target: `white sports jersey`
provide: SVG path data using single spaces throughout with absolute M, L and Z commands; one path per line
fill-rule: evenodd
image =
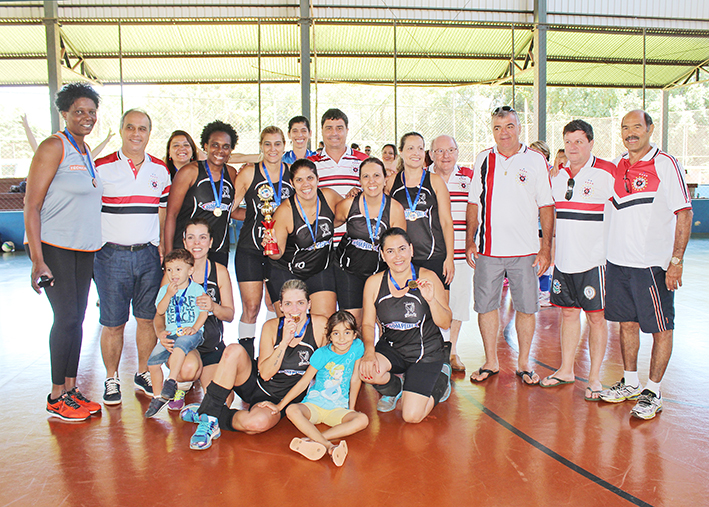
M 456 165 L 450 176 L 447 186 L 450 195 L 451 211 L 454 229 L 454 259 L 457 261 L 466 259 L 465 243 L 466 239 L 466 212 L 471 179 L 474 172 L 469 168 Z M 430 172 L 435 172 L 433 163 L 429 168 Z
M 622 266 L 642 268 L 657 266 L 667 269 L 672 255 L 676 222 L 675 214 L 682 209 L 691 209 L 691 200 L 684 178 L 684 170 L 677 160 L 651 144 L 651 149 L 640 161 L 630 166 L 627 152 L 613 162 L 617 165 L 615 176 L 614 192 L 609 234 L 607 259 L 614 264 Z
M 499 153 L 496 146 L 480 153 L 476 158 L 470 189 L 468 202 L 478 206 L 478 231 L 476 241 L 479 254 L 495 257 L 516 257 L 536 254 L 539 249 L 538 220 L 538 209 L 542 207 L 553 206 L 553 202 L 546 160 L 542 154 L 522 144 L 519 151 L 509 158 Z
M 555 264 L 560 271 L 567 274 L 584 272 L 598 266 L 605 265 L 606 253 L 607 221 L 604 221 L 604 210 L 609 204 L 612 197 L 615 167 L 612 163 L 598 158 L 592 155 L 573 179 L 574 183 L 571 198 L 567 201 L 566 196 L 571 176 L 568 162 L 562 170 L 551 181 L 556 210 L 556 237 Z
M 169 171 L 161 160 L 146 153 L 144 161 L 136 175 L 128 158 L 120 150 L 96 161 L 96 166 L 101 168 L 101 175 L 104 191 L 102 201 L 102 235 L 103 243 L 109 242 L 121 245 L 129 245 L 151 243 L 159 246 L 160 234 L 158 208 L 166 206 L 171 183 Z

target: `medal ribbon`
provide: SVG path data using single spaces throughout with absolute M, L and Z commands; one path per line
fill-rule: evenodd
M 181 296 L 176 295 L 172 297 L 175 308 L 176 314 L 175 318 L 177 327 L 178 329 L 182 327 L 181 324 L 181 317 L 180 317 L 182 301 L 183 301 L 188 288 L 189 288 L 189 281 L 187 286 L 184 290 Z
M 95 167 L 91 158 L 91 154 L 84 143 L 84 147 L 87 155 L 82 154 L 75 139 L 71 133 L 65 127 L 64 133 L 72 145 L 77 151 L 81 157 L 84 164 L 92 179 L 95 180 Z
M 297 339 L 301 338 L 304 334 L 309 324 L 311 319 L 309 315 L 305 322 L 300 332 L 296 334 L 295 335 L 296 340 Z
M 372 246 L 376 247 L 375 243 L 375 239 L 379 232 L 381 221 L 382 216 L 385 205 L 385 196 L 386 195 L 382 194 L 382 200 L 375 228 L 372 230 L 366 197 L 364 196 L 362 197 L 364 205 L 364 209 L 365 213 L 367 230 L 369 234 L 372 244 Z
M 222 197 L 223 193 L 224 181 L 224 166 L 222 167 L 221 174 L 219 193 L 217 194 L 215 183 L 208 164 L 207 159 L 204 162 L 206 169 L 208 175 L 215 199 L 215 209 L 218 208 L 221 210 Z
M 415 281 L 416 277 L 414 268 L 413 264 L 411 264 L 411 268 L 412 278 L 408 280 L 407 281 L 404 285 L 404 289 L 405 288 L 407 287 L 409 282 L 411 281 Z M 391 270 L 389 270 L 389 278 L 390 280 L 397 290 L 403 290 L 403 288 L 399 286 L 393 277 L 391 273 Z
M 267 179 L 268 183 L 273 191 L 274 195 L 274 201 L 277 207 L 280 206 L 281 202 L 282 191 L 283 179 L 284 165 L 282 162 L 280 166 L 279 186 L 277 194 L 271 179 L 268 171 L 264 163 L 262 163 L 263 170 Z
M 402 181 L 404 185 L 406 197 L 411 211 L 415 211 L 417 207 L 420 197 L 421 191 L 426 173 L 426 169 L 422 169 L 422 174 L 420 182 L 415 200 L 412 202 L 409 192 L 408 187 L 406 187 L 405 171 L 402 172 Z
M 303 217 L 304 221 L 307 226 L 313 240 L 313 244 L 316 245 L 316 235 L 302 206 L 296 194 L 296 200 L 298 204 Z M 315 226 L 315 232 L 317 232 L 319 216 L 320 204 L 320 200 L 318 196 L 317 201 L 316 211 Z
M 204 290 L 206 294 L 207 293 L 208 283 L 209 261 L 208 259 L 206 260 L 203 287 Z

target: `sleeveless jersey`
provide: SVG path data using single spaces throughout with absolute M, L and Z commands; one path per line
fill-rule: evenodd
M 287 347 L 280 367 L 278 371 L 270 380 L 266 381 L 258 376 L 258 382 L 260 389 L 270 396 L 280 400 L 285 396 L 288 392 L 300 379 L 310 365 L 310 359 L 318 346 L 315 340 L 312 319 L 308 324 L 302 340 L 296 347 Z M 280 318 L 274 350 L 278 348 L 282 341 L 284 318 Z
M 262 241 L 264 228 L 262 224 L 264 217 L 261 211 L 263 204 L 258 195 L 258 191 L 263 185 L 268 186 L 268 182 L 265 177 L 261 172 L 260 165 L 254 169 L 254 176 L 252 181 L 244 196 L 244 200 L 246 204 L 246 216 L 240 234 L 237 247 L 240 249 L 246 249 L 254 251 L 263 252 Z M 295 194 L 290 181 L 288 166 L 284 164 L 283 181 L 281 192 L 281 198 L 283 202 Z M 275 191 L 278 192 L 279 182 L 273 181 Z M 272 201 L 275 214 L 276 202 Z
M 379 236 L 390 227 L 391 197 L 386 196 L 379 231 L 374 231 L 379 213 L 369 212 L 371 229 L 375 234 L 375 244 L 372 244 L 366 224 L 366 217 L 363 209 L 360 209 L 360 195 L 363 200 L 365 196 L 361 194 L 353 200 L 349 211 L 346 226 L 346 234 L 341 240 L 336 251 L 336 258 L 341 268 L 351 274 L 365 280 L 373 274 L 381 270 L 382 266 L 379 253 Z
M 375 304 L 376 313 L 384 331 L 381 338 L 387 341 L 408 362 L 432 362 L 444 359 L 443 340 L 439 327 L 434 323 L 428 303 L 422 296 L 419 290 L 410 290 L 399 298 L 395 297 L 391 294 L 388 283 L 389 277 L 389 269 L 384 273 Z M 419 275 L 419 268 L 415 268 L 417 279 Z
M 234 187 L 226 167 L 223 172 L 224 182 L 221 207 L 222 214 L 219 218 L 213 214 L 216 204 L 211 184 L 203 161 L 198 161 L 198 174 L 194 185 L 187 191 L 181 208 L 176 219 L 175 233 L 173 243 L 173 248 L 184 248 L 183 241 L 183 233 L 187 223 L 190 219 L 199 217 L 207 220 L 212 228 L 213 245 L 210 251 L 229 254 L 228 226 L 233 205 Z M 220 181 L 215 181 L 215 187 L 219 192 Z
M 40 212 L 41 230 L 40 238 L 42 242 L 65 249 L 84 251 L 97 251 L 102 247 L 101 214 L 103 187 L 97 173 L 94 188 L 91 176 L 85 165 L 84 159 L 62 132 L 54 134 L 63 143 L 63 156 L 56 173 L 49 186 Z
M 299 212 L 299 207 L 294 195 L 289 198 L 293 216 L 294 231 L 289 234 L 283 256 L 275 262 L 277 266 L 288 270 L 297 277 L 304 280 L 326 269 L 329 265 L 330 256 L 334 227 L 334 213 L 329 206 L 321 190 L 317 191 L 320 207 L 320 211 L 317 222 L 317 231 L 314 222 L 310 224 L 317 239 L 314 243 L 309 229 Z
M 426 171 L 418 203 L 413 213 L 409 213 L 409 205 L 406 195 L 408 191 L 412 204 L 416 198 L 419 181 L 407 183 L 417 185 L 412 188 L 405 187 L 403 183 L 402 172 L 396 175 L 392 188 L 391 197 L 401 203 L 404 208 L 407 222 L 407 232 L 411 239 L 414 247 L 414 261 L 422 261 L 446 256 L 446 247 L 438 212 L 438 205 L 436 196 L 431 183 L 431 174 Z
M 226 348 L 223 339 L 223 322 L 214 315 L 210 314 L 205 322 L 203 334 L 204 338 L 204 343 L 197 348 L 199 354 L 204 354 Z M 209 273 L 207 281 L 207 288 L 206 292 L 216 304 L 221 304 L 221 297 L 218 283 L 217 270 L 217 265 L 212 260 L 206 260 L 209 264 Z

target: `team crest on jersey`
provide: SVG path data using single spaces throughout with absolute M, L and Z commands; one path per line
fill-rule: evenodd
M 423 205 L 425 205 L 427 204 L 426 199 L 426 195 L 425 193 L 421 193 L 419 199 L 419 203 Z
M 224 186 L 222 193 L 222 198 L 230 198 L 230 189 L 228 186 Z
M 294 265 L 294 267 L 297 269 L 304 269 L 305 267 L 305 262 L 299 262 Z
M 404 318 L 409 318 L 411 317 L 416 318 L 417 316 L 415 310 L 415 303 L 411 302 L 405 302 L 405 308 L 406 312 Z
M 298 352 L 299 356 L 299 366 L 307 366 L 310 364 L 309 361 L 309 351 L 305 350 L 306 351 L 300 351 Z
M 595 297 L 596 293 L 596 291 L 594 287 L 590 286 L 586 286 L 583 292 L 586 299 L 591 300 Z
M 587 198 L 591 196 L 593 192 L 593 181 L 591 180 L 586 180 L 583 185 L 582 191 L 582 195 Z
M 554 279 L 552 283 L 552 291 L 556 294 L 560 294 L 561 292 L 561 284 L 559 280 L 558 279 Z
M 158 182 L 157 175 L 154 173 L 153 172 L 150 176 L 150 184 L 153 189 L 157 189 L 158 187 Z
M 649 180 L 648 175 L 644 173 L 640 173 L 638 176 L 633 179 L 632 183 L 632 187 L 633 191 L 641 191 L 645 189 L 647 185 Z
M 286 186 L 281 189 L 281 199 L 284 200 L 288 199 L 290 196 L 290 188 Z
M 325 223 L 324 224 L 320 224 L 320 229 L 325 236 L 329 235 L 330 233 L 329 224 Z
M 528 180 L 528 176 L 527 171 L 525 168 L 521 168 L 518 173 L 518 179 L 521 184 L 526 184 Z

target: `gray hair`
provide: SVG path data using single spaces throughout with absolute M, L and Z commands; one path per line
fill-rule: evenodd
M 132 109 L 125 111 L 121 118 L 120 123 L 120 129 L 122 130 L 124 126 L 125 118 L 131 113 L 135 112 L 143 114 L 148 119 L 149 127 L 149 131 L 152 131 L 152 121 L 148 113 L 142 109 L 138 108 L 132 108 Z

